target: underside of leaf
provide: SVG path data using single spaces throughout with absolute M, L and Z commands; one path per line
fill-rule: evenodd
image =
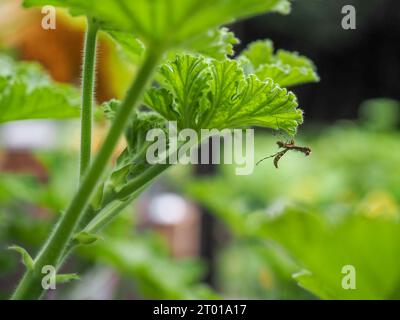
M 222 62 L 189 55 L 180 55 L 173 61 L 168 63 L 161 68 L 160 75 L 160 81 L 162 88 L 154 88 L 149 90 L 146 95 L 145 102 L 149 107 L 158 112 L 169 121 L 177 121 L 179 129 L 190 128 L 198 130 L 203 129 L 229 129 L 257 126 L 284 130 L 290 135 L 294 135 L 298 125 L 302 124 L 302 112 L 298 107 L 296 95 L 281 88 L 270 79 L 261 82 L 255 75 L 246 76 L 237 60 L 226 60 Z
M 131 34 L 147 44 L 165 45 L 167 50 L 179 47 L 189 47 L 194 38 L 204 35 L 208 31 L 233 21 L 268 12 L 277 12 L 287 14 L 290 10 L 290 0 L 134 0 L 102 0 L 100 6 L 98 0 L 25 0 L 23 4 L 27 7 L 35 6 L 54 5 L 70 9 L 71 13 L 75 15 L 85 15 L 97 21 L 104 31 L 119 32 L 125 32 Z

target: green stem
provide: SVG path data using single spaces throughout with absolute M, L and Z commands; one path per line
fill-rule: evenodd
M 122 200 L 130 196 L 130 195 L 138 190 L 145 184 L 152 180 L 163 172 L 168 168 L 170 167 L 170 164 L 158 164 L 153 166 L 148 169 L 141 175 L 126 184 L 120 191 L 116 193 L 115 197 L 118 199 Z
M 67 210 L 62 216 L 46 243 L 36 258 L 33 270 L 27 271 L 21 280 L 12 298 L 13 299 L 39 299 L 43 293 L 41 282 L 43 276 L 41 272 L 43 267 L 47 265 L 58 266 L 60 258 L 62 257 L 85 209 L 98 183 L 102 177 L 108 162 L 113 152 L 118 141 L 126 126 L 133 109 L 138 105 L 146 87 L 154 72 L 164 51 L 160 48 L 149 48 L 146 58 L 134 82 L 128 91 L 124 100 L 121 104 L 115 119 L 106 139 L 96 158 L 88 170 L 83 179 L 78 191 Z
M 94 95 L 94 90 L 96 59 L 96 52 L 98 28 L 97 24 L 88 18 L 84 49 L 82 83 L 82 99 L 81 122 L 81 134 L 80 167 L 80 175 L 81 180 L 90 164 L 91 158 L 92 136 L 93 107 Z

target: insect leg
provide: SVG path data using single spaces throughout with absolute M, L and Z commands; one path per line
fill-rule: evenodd
M 276 155 L 274 159 L 274 164 L 277 169 L 279 169 L 279 162 L 281 159 L 290 149 L 286 149 L 282 151 L 277 154 Z

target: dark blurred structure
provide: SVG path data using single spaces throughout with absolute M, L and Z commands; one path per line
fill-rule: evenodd
M 298 95 L 301 107 L 305 110 L 308 121 L 318 121 L 331 122 L 338 119 L 352 119 L 357 117 L 358 108 L 361 103 L 367 99 L 379 97 L 387 97 L 400 100 L 400 1 L 396 0 L 298 0 L 293 2 L 293 10 L 289 16 L 271 15 L 263 16 L 238 24 L 234 28 L 242 42 L 242 47 L 257 39 L 269 38 L 274 41 L 276 48 L 280 48 L 299 52 L 309 57 L 316 63 L 322 80 L 319 84 L 309 85 L 293 89 Z M 353 5 L 357 12 L 357 30 L 342 30 L 341 21 L 344 16 L 341 12 L 344 5 Z

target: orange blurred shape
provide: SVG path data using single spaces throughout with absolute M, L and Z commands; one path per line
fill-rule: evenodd
M 72 23 L 70 19 L 66 18 L 64 14 L 57 14 L 56 30 L 44 30 L 42 27 L 42 20 L 44 16 L 39 9 L 26 10 L 21 8 L 20 1 L 10 0 L 5 0 L 0 5 L 0 29 L 6 31 L 0 31 L 0 42 L 3 42 L 5 46 L 13 48 L 17 50 L 19 57 L 23 60 L 36 61 L 43 64 L 55 81 L 79 84 L 81 75 L 81 68 L 84 34 L 83 26 Z M 99 46 L 98 51 L 100 52 L 97 71 L 98 77 L 96 92 L 98 102 L 106 101 L 115 96 L 111 87 L 107 85 L 108 72 L 106 63 L 110 54 L 110 47 L 103 41 L 99 41 Z

